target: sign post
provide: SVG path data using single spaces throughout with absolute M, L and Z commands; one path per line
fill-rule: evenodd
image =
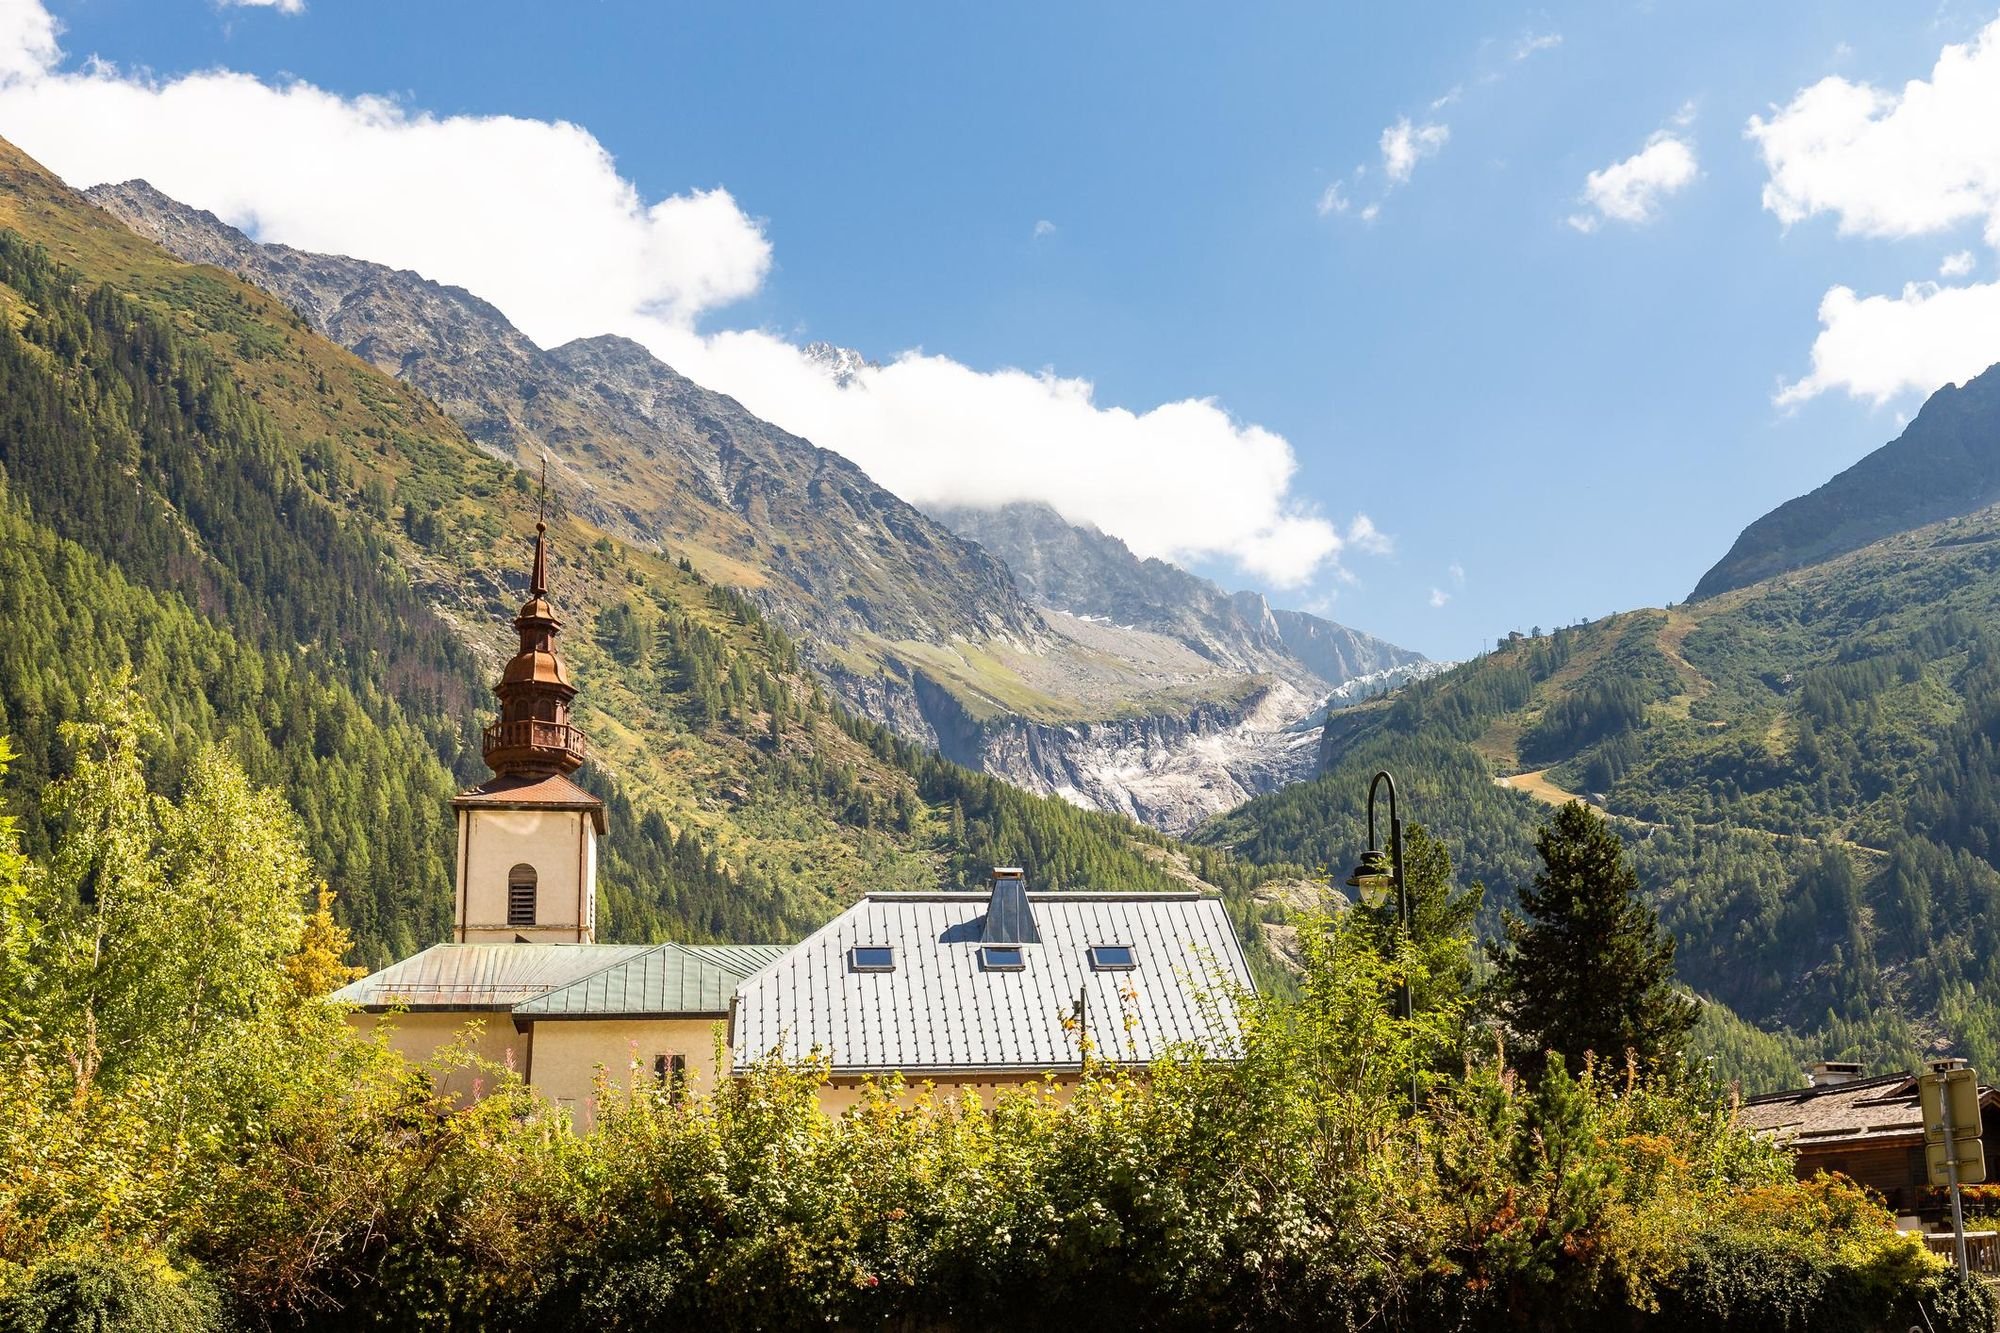
M 1943 1060 L 1932 1063 L 1930 1072 L 1919 1078 L 1919 1094 L 1924 1123 L 1927 1165 L 1931 1184 L 1949 1186 L 1955 1239 L 1955 1254 L 1961 1276 L 1969 1278 L 1960 1186 L 1984 1182 L 1986 1174 L 1976 1073 L 1961 1060 Z

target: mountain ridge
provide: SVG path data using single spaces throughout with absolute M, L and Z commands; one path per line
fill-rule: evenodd
M 427 394 L 491 453 L 527 467 L 546 448 L 578 512 L 611 532 L 687 555 L 708 577 L 746 590 L 801 646 L 808 665 L 847 704 L 921 742 L 1038 793 L 1059 793 L 1088 807 L 1127 812 L 1176 833 L 1235 800 L 1304 774 L 1290 738 L 1263 730 L 1274 680 L 1300 692 L 1303 715 L 1321 694 L 1286 651 L 1258 663 L 1219 662 L 1157 634 L 1043 612 L 1028 602 L 1001 560 L 883 490 L 845 459 L 755 418 L 732 399 L 699 388 L 633 341 L 609 334 L 540 350 L 478 296 L 381 265 L 254 242 L 212 215 L 179 203 L 138 181 L 86 192 L 106 212 L 191 262 L 212 264 L 271 291 L 326 336 Z M 855 374 L 867 363 L 843 348 L 818 353 L 831 375 Z M 1340 657 L 1317 649 L 1322 668 L 1336 668 Z
M 1422 655 L 1309 613 L 1275 609 L 1262 594 L 1253 591 L 1227 592 L 1214 583 L 1157 558 L 1139 559 L 1122 541 L 1087 524 L 1071 523 L 1050 505 L 1036 501 L 1019 501 L 996 507 L 930 505 L 930 512 L 952 530 L 1000 556 L 1030 605 L 1137 627 L 1172 637 L 1219 664 L 1279 676 L 1306 693 L 1325 693 L 1355 678 L 1427 661 Z
M 1813 490 L 1785 502 L 1748 525 L 1721 560 L 1706 572 L 1689 597 L 1694 602 L 1822 561 L 1896 533 L 1976 511 L 2000 499 L 2000 366 L 1993 367 L 1959 386 L 1947 385 L 1930 395 L 1902 433 Z

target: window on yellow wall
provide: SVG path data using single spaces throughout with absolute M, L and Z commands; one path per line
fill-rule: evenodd
M 523 863 L 513 866 L 508 875 L 507 924 L 515 926 L 536 924 L 537 873 L 533 866 Z
M 663 1093 L 676 1100 L 684 1094 L 686 1082 L 685 1059 L 684 1053 L 658 1053 L 654 1059 L 654 1074 L 656 1085 Z

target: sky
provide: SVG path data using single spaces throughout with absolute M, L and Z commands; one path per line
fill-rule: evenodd
M 1042 500 L 1151 554 L 1443 658 L 1469 655 L 1499 635 L 1682 598 L 1746 523 L 1894 437 L 1930 391 L 2000 359 L 2000 7 L 1653 0 L 1612 5 L 770 5 L 482 0 L 0 0 L 0 132 L 77 186 L 141 176 L 261 238 L 409 267 L 489 298 L 543 346 L 608 332 L 637 338 L 682 372 L 858 463 L 916 504 Z M 869 365 L 841 377 L 810 351 L 816 342 L 858 350 Z

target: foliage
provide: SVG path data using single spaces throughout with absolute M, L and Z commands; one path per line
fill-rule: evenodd
M 306 956 L 319 976 L 338 938 L 300 912 L 312 883 L 293 828 L 222 759 L 171 801 L 133 785 L 144 716 L 116 693 L 99 698 L 83 765 L 53 798 L 67 823 L 7 926 L 32 981 L 36 1019 L 0 1042 L 0 1329 L 447 1328 L 534 1330 L 822 1325 L 980 1328 L 1112 1322 L 1132 1328 L 1496 1328 L 1755 1326 L 1775 1313 L 1812 1322 L 1928 1318 L 1939 1331 L 1990 1327 L 1991 1298 L 1950 1286 L 1940 1261 L 1891 1229 L 1881 1206 L 1841 1184 L 1794 1182 L 1783 1152 L 1731 1126 L 1731 1104 L 1710 1085 L 1585 1064 L 1527 1086 L 1466 1026 L 1468 999 L 1429 968 L 1464 960 L 1358 913 L 1307 924 L 1297 993 L 1283 998 L 1214 993 L 1201 1002 L 1235 1017 L 1235 1049 L 1177 1052 L 1144 1071 L 1093 1063 L 1073 1090 L 1030 1084 L 991 1101 L 889 1079 L 836 1119 L 818 1108 L 824 1067 L 758 1064 L 708 1092 L 667 1098 L 601 1085 L 598 1130 L 581 1137 L 506 1070 L 450 1049 L 419 1076 L 297 985 Z M 281 914 L 291 932 L 274 944 L 223 931 L 204 969 L 234 979 L 215 1031 L 177 1023 L 93 1073 L 68 1055 L 119 982 L 58 941 L 89 912 L 46 891 L 57 867 L 84 868 L 154 953 L 181 935 L 173 898 L 213 899 L 209 870 L 184 856 L 122 855 L 196 829 L 218 837 L 221 818 L 248 822 L 236 846 L 261 848 L 279 872 L 261 875 L 222 849 L 242 883 L 231 903 L 248 918 Z M 437 1091 L 429 1075 L 471 1064 L 487 1095 L 466 1106 Z M 1406 1020 L 1384 1001 L 1398 977 L 1433 999 Z M 1422 883 L 1442 884 L 1443 849 L 1416 837 Z
M 144 1253 L 130 1258 L 95 1255 L 84 1258 L 50 1260 L 33 1268 L 18 1291 L 0 1303 L 0 1333 L 217 1333 L 225 1326 L 221 1296 L 204 1280 L 185 1277 Z
M 1604 819 L 1576 801 L 1559 808 L 1536 843 L 1545 868 L 1519 897 L 1523 915 L 1507 914 L 1503 926 L 1504 944 L 1492 947 L 1495 967 L 1492 989 L 1500 1012 L 1512 1033 L 1532 1048 L 1576 1064 L 1594 1053 L 1611 1060 L 1628 1054 L 1647 1070 L 1674 1071 L 1697 1017 L 1696 1006 L 1674 985 L 1674 939 L 1661 930 L 1656 912 L 1644 901 L 1638 878 L 1626 862 L 1623 844 Z

